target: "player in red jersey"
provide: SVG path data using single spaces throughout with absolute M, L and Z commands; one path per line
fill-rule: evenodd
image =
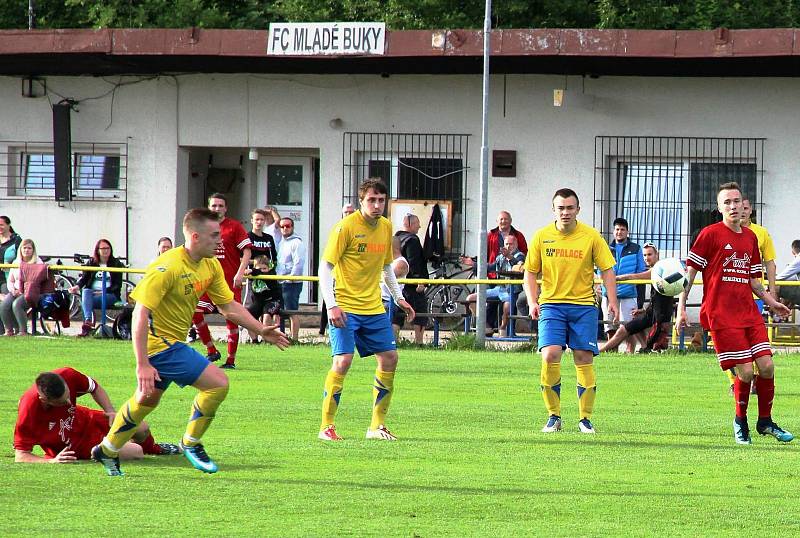
M 794 435 L 783 430 L 772 421 L 771 414 L 774 391 L 774 363 L 765 324 L 752 299 L 753 292 L 775 312 L 781 315 L 789 315 L 788 308 L 774 299 L 761 284 L 762 267 L 757 237 L 751 230 L 741 226 L 743 216 L 742 195 L 738 185 L 732 182 L 721 185 L 717 197 L 718 209 L 724 219 L 702 229 L 690 250 L 687 262 L 688 289 L 680 297 L 676 325 L 686 326 L 686 297 L 698 271 L 703 272 L 703 298 L 700 315 L 702 327 L 710 331 L 720 365 L 724 371 L 735 367 L 736 377 L 734 385 L 735 415 L 733 426 L 735 439 L 738 444 L 751 444 L 747 415 L 747 410 L 753 373 L 753 361 L 757 364 L 760 373 L 755 384 L 758 397 L 758 421 L 755 429 L 762 435 L 771 435 L 783 442 L 790 442 Z
M 221 241 L 216 250 L 216 256 L 222 267 L 228 286 L 234 294 L 234 298 L 236 302 L 242 303 L 242 282 L 251 258 L 251 248 L 252 244 L 248 234 L 240 222 L 227 217 L 227 200 L 225 196 L 219 193 L 214 193 L 208 197 L 208 208 L 218 214 L 220 218 Z M 201 340 L 207 349 L 207 358 L 212 362 L 220 359 L 220 354 L 213 343 L 210 332 L 204 318 L 204 314 L 216 312 L 216 307 L 207 295 L 203 295 L 199 302 L 192 321 Z M 235 369 L 235 356 L 238 348 L 239 338 L 239 327 L 231 321 L 226 321 L 226 326 L 228 330 L 226 363 L 221 368 Z
M 99 443 L 108 431 L 115 414 L 115 410 L 105 390 L 91 378 L 69 366 L 49 372 L 40 373 L 34 385 L 25 392 L 19 402 L 18 415 L 14 435 L 15 461 L 23 463 L 71 463 L 77 460 L 88 460 L 93 446 Z M 123 447 L 120 456 L 125 459 L 139 459 L 145 454 L 176 454 L 180 452 L 177 445 L 155 442 L 147 426 L 144 422 L 133 437 L 133 441 Z M 103 411 L 76 405 L 76 398 L 89 393 Z M 36 456 L 32 451 L 37 444 L 44 450 L 45 457 Z

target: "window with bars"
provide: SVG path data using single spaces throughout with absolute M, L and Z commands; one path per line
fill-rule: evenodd
M 55 198 L 55 161 L 51 142 L 15 142 L 1 141 L 0 146 L 0 198 Z M 72 144 L 71 166 L 72 178 L 71 188 L 73 196 L 78 199 L 110 199 L 125 200 L 127 165 L 127 144 L 80 143 Z
M 343 203 L 358 204 L 358 185 L 369 177 L 380 177 L 387 186 L 391 198 L 399 199 L 448 201 L 452 203 L 452 243 L 449 249 L 453 252 L 461 252 L 465 244 L 466 226 L 465 213 L 469 135 L 450 134 L 388 133 L 361 133 L 347 132 L 343 138 Z
M 623 137 L 601 136 L 596 138 L 594 197 L 594 225 L 610 238 L 613 220 L 619 216 L 628 219 L 632 239 L 640 244 L 650 240 L 657 245 L 664 256 L 686 257 L 693 236 L 704 226 L 721 220 L 715 203 L 719 184 L 735 180 L 755 209 L 761 207 L 763 190 L 763 139 L 666 137 Z

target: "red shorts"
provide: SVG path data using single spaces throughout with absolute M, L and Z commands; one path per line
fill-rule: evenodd
M 199 300 L 195 310 L 196 313 L 210 314 L 217 313 L 218 311 L 215 304 L 211 300 L 207 294 L 204 294 Z M 237 302 L 242 303 L 242 288 L 238 288 L 232 287 L 232 291 L 234 295 L 234 300 Z
M 723 370 L 731 369 L 737 364 L 753 362 L 757 357 L 773 355 L 771 349 L 765 325 L 761 323 L 757 325 L 745 328 L 721 329 L 711 331 L 711 335 L 719 362 L 720 366 Z
M 85 430 L 82 434 L 81 438 L 77 445 L 73 445 L 72 449 L 75 453 L 76 458 L 80 460 L 86 460 L 91 459 L 91 449 L 100 443 L 108 432 L 110 428 L 108 418 L 103 411 L 93 409 L 87 410 L 90 414 L 85 426 Z

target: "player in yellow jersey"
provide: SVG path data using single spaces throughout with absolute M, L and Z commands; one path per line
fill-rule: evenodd
M 416 313 L 404 298 L 390 264 L 393 260 L 391 223 L 383 215 L 387 197 L 386 186 L 378 179 L 368 179 L 359 188 L 360 209 L 338 222 L 331 232 L 323 255 L 319 274 L 321 291 L 328 309 L 329 330 L 333 361 L 324 383 L 322 421 L 318 438 L 327 441 L 338 441 L 342 439 L 336 432 L 334 422 L 345 378 L 356 349 L 361 357 L 376 355 L 377 367 L 374 378 L 372 419 L 366 434 L 367 439 L 397 440 L 385 425 L 385 419 L 394 389 L 394 379 L 398 358 L 391 322 L 384 309 L 379 285 L 381 273 L 394 300 L 407 314 L 407 321 L 412 321 Z
M 614 269 L 615 261 L 599 231 L 576 220 L 581 208 L 577 194 L 571 189 L 563 188 L 556 191 L 552 201 L 555 222 L 536 231 L 529 244 L 523 281 L 526 295 L 529 299 L 530 315 L 539 325 L 538 348 L 542 355 L 541 382 L 542 394 L 549 416 L 542 432 L 549 433 L 561 430 L 561 357 L 567 346 L 572 350 L 577 376 L 577 389 L 579 412 L 578 428 L 581 433 L 595 433 L 591 420 L 596 390 L 596 381 L 593 365 L 593 357 L 599 354 L 597 343 L 597 314 L 593 282 L 595 265 L 599 270 L 607 290 L 609 316 L 612 322 L 619 316 Z M 541 291 L 536 279 L 541 274 Z
M 207 209 L 192 209 L 183 218 L 185 245 L 165 252 L 150 264 L 144 277 L 131 295 L 136 302 L 132 320 L 132 335 L 138 386 L 132 398 L 119 410 L 109 431 L 101 443 L 92 449 L 92 458 L 102 464 L 109 475 L 118 476 L 123 474 L 119 467 L 119 451 L 134 433 L 141 422 L 158 404 L 163 393 L 173 381 L 180 386 L 193 385 L 197 390 L 187 428 L 180 444 L 184 454 L 196 469 L 209 473 L 217 472 L 217 466 L 207 455 L 200 440 L 227 394 L 229 382 L 224 372 L 196 351 L 183 343 L 199 298 L 207 292 L 225 318 L 258 334 L 282 350 L 289 345 L 288 339 L 275 325 L 265 326 L 253 318 L 241 304 L 233 300 L 233 294 L 227 284 L 220 263 L 215 257 L 215 250 L 221 240 L 218 215 Z

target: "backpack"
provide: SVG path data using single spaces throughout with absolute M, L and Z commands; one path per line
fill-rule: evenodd
M 112 329 L 113 336 L 115 339 L 128 340 L 132 340 L 132 322 L 133 306 L 125 306 L 115 318 Z

